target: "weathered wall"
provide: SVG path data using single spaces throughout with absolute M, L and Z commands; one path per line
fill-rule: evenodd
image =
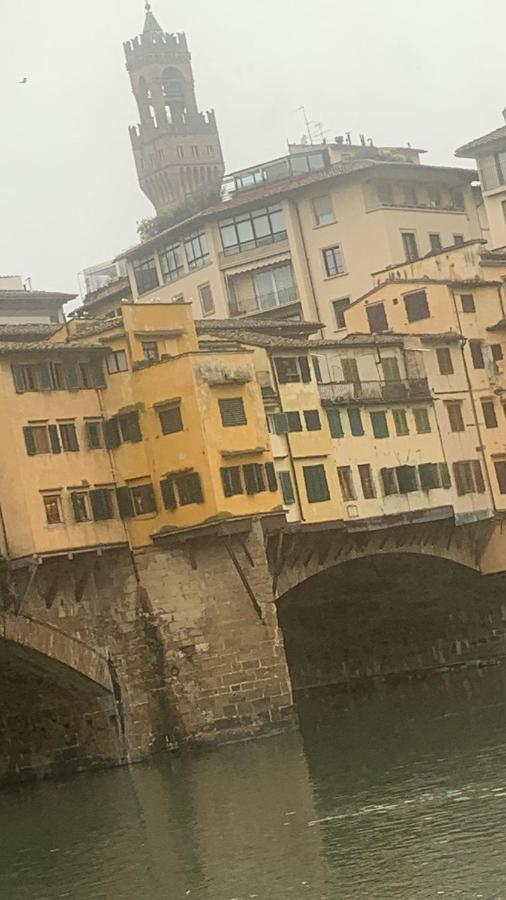
M 344 563 L 310 579 L 281 598 L 278 604 L 280 622 L 284 633 L 287 656 L 294 688 L 299 689 L 328 684 L 351 684 L 366 678 L 418 672 L 470 662 L 486 661 L 506 655 L 506 576 L 484 576 L 449 561 L 412 555 L 387 555 Z

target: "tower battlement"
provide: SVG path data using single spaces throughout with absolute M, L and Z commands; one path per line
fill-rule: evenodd
M 137 36 L 123 43 L 127 66 L 144 61 L 147 55 L 157 55 L 162 53 L 165 57 L 169 54 L 173 55 L 175 61 L 187 61 L 190 57 L 187 40 L 185 33 L 149 32 Z

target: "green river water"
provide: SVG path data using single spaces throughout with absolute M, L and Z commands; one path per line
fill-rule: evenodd
M 301 733 L 220 748 L 200 755 L 162 756 L 144 765 L 7 790 L 0 793 L 0 900 L 183 900 L 299 900 L 353 900 L 506 899 L 506 667 L 502 666 L 431 677 L 425 680 L 384 685 L 359 694 L 318 692 L 300 699 Z

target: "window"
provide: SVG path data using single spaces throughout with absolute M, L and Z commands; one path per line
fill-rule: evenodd
M 380 472 L 383 488 L 383 492 L 385 496 L 396 494 L 399 492 L 396 477 L 396 473 L 394 468 L 382 468 Z
M 454 374 L 454 371 L 450 349 L 446 347 L 436 348 L 436 355 L 440 374 L 445 375 L 449 375 Z
M 84 492 L 71 492 L 71 499 L 74 515 L 75 522 L 78 523 L 90 521 L 91 516 L 90 514 L 88 493 Z
M 501 201 L 502 211 L 504 220 L 506 223 L 506 200 L 502 200 L 504 201 Z
M 406 410 L 404 409 L 393 409 L 392 412 L 396 433 L 399 436 L 405 436 L 409 434 L 409 429 L 407 421 Z
M 330 494 L 324 465 L 318 464 L 319 465 L 303 466 L 303 473 L 305 482 L 307 497 L 309 502 L 322 502 L 330 500 Z
M 376 187 L 378 199 L 381 204 L 389 206 L 394 205 L 394 195 L 393 184 L 386 182 L 379 182 Z
M 439 187 L 435 186 L 430 186 L 428 190 L 429 196 L 430 206 L 433 208 L 438 208 L 442 206 L 441 197 L 441 193 Z
M 494 464 L 499 490 L 501 494 L 506 494 L 506 461 L 496 461 Z
M 349 297 L 337 299 L 332 301 L 332 305 L 337 329 L 341 329 L 346 327 L 345 311 L 350 305 L 351 301 Z
M 325 195 L 313 199 L 312 204 L 314 219 L 316 226 L 322 226 L 334 223 L 336 220 L 330 195 Z
M 415 232 L 402 232 L 402 238 L 405 260 L 409 261 L 418 259 L 419 255 Z
M 480 462 L 477 460 L 461 461 L 453 464 L 453 469 L 455 482 L 458 496 L 461 496 L 468 493 L 485 493 L 485 487 Z
M 240 466 L 235 466 L 231 467 L 225 467 L 220 470 L 221 474 L 224 496 L 227 497 L 244 493 L 241 475 L 241 470 Z
M 23 432 L 26 446 L 27 454 L 31 456 L 41 454 L 47 454 L 51 452 L 51 448 L 48 431 L 48 426 L 44 425 L 42 426 L 28 426 L 23 428 Z
M 453 238 L 454 245 L 459 246 L 463 244 L 464 242 L 464 235 L 462 234 L 455 234 L 454 233 Z
M 340 244 L 333 247 L 322 250 L 325 269 L 327 277 L 333 277 L 344 273 L 344 263 L 342 251 Z
M 451 487 L 451 482 L 448 467 L 446 463 L 426 463 L 418 465 L 418 473 L 420 481 L 420 485 L 423 492 L 442 487 L 447 489 Z
M 454 401 L 452 402 L 447 402 L 446 405 L 448 413 L 450 428 L 452 432 L 463 432 L 465 428 L 462 411 L 462 402 L 458 401 Z
M 286 264 L 258 271 L 253 273 L 254 297 L 256 307 L 262 310 L 268 310 L 295 302 L 298 298 L 298 293 L 291 264 Z
M 491 400 L 482 400 L 481 403 L 483 412 L 484 422 L 487 429 L 494 428 L 498 428 L 498 423 L 495 410 L 495 403 Z
M 398 483 L 399 493 L 404 494 L 417 491 L 418 489 L 417 471 L 416 466 L 403 465 L 396 467 L 397 485 Z
M 404 184 L 403 187 L 404 201 L 405 205 L 410 206 L 417 206 L 418 201 L 417 194 L 415 187 L 411 184 Z
M 128 369 L 126 350 L 119 350 L 117 351 L 113 351 L 108 354 L 106 361 L 109 374 L 113 374 L 129 370 Z
M 475 307 L 475 303 L 473 294 L 467 293 L 460 295 L 461 305 L 463 313 L 473 313 L 476 311 Z
M 276 434 L 285 434 L 291 432 L 300 432 L 303 430 L 299 411 L 291 411 L 284 413 L 274 413 L 270 415 L 269 422 L 272 432 Z
M 223 427 L 230 427 L 244 425 L 247 423 L 243 400 L 240 398 L 219 399 L 219 406 L 221 417 Z
M 307 431 L 312 431 L 321 430 L 321 425 L 320 416 L 318 410 L 305 410 L 303 414 Z
M 318 384 L 322 384 L 323 378 L 321 369 L 320 358 L 316 356 L 312 356 L 311 358 L 316 381 Z
M 494 362 L 503 361 L 503 352 L 501 344 L 491 344 L 490 347 L 492 358 Z
M 180 406 L 171 406 L 159 410 L 158 412 L 162 433 L 164 435 L 176 433 L 183 430 L 183 426 L 181 410 Z
M 89 493 L 93 519 L 97 521 L 107 520 L 113 518 L 112 491 L 111 489 L 103 488 L 92 490 Z
M 291 475 L 290 471 L 279 471 L 278 474 L 279 483 L 282 495 L 283 503 L 286 505 L 291 505 L 295 502 L 295 498 Z
M 199 268 L 205 265 L 209 262 L 210 258 L 207 241 L 206 234 L 203 232 L 187 238 L 184 242 L 185 251 L 189 269 L 192 270 Z
M 143 341 L 141 345 L 142 347 L 144 358 L 151 361 L 156 361 L 160 359 L 160 356 L 157 341 Z
M 192 154 L 194 158 L 199 158 L 199 149 L 198 145 L 192 145 L 191 148 Z
M 59 495 L 47 495 L 43 497 L 43 501 L 45 509 L 47 524 L 51 525 L 60 524 L 63 522 L 61 503 L 61 499 Z
M 195 472 L 191 472 L 173 476 L 168 476 L 165 480 L 160 483 L 165 509 L 176 509 L 178 502 L 180 506 L 203 503 L 204 499 L 200 475 Z
M 383 411 L 370 412 L 370 416 L 373 429 L 374 438 L 387 438 L 389 435 L 386 412 Z
M 358 468 L 361 483 L 362 491 L 364 499 L 374 499 L 376 496 L 375 486 L 371 466 L 368 464 L 360 464 Z
M 342 496 L 344 501 L 350 501 L 356 499 L 356 494 L 353 482 L 353 478 L 351 468 L 350 466 L 342 466 L 337 468 L 338 477 Z
M 179 278 L 184 273 L 184 265 L 181 248 L 180 244 L 176 244 L 167 248 L 159 253 L 159 257 L 162 275 L 164 283 L 169 283 Z
M 59 427 L 61 442 L 64 451 L 69 452 L 75 452 L 79 451 L 79 446 L 75 424 L 73 423 L 61 423 Z
M 205 317 L 215 311 L 214 301 L 211 288 L 209 282 L 198 287 L 199 294 L 202 313 Z
M 309 363 L 306 357 L 303 356 L 299 357 L 278 357 L 274 358 L 274 364 L 279 384 L 300 382 L 307 383 L 311 381 L 311 375 Z
M 442 248 L 441 237 L 439 233 L 429 233 L 429 240 L 432 253 L 433 252 L 439 252 Z
M 431 433 L 431 427 L 429 413 L 428 409 L 425 407 L 416 407 L 412 409 L 414 418 L 416 430 L 418 434 Z
M 134 515 L 142 515 L 156 512 L 156 503 L 154 491 L 152 484 L 142 484 L 130 488 Z
M 430 312 L 426 294 L 426 291 L 418 291 L 404 297 L 404 302 L 408 321 L 410 322 L 422 320 L 430 317 Z
M 469 346 L 473 365 L 475 369 L 484 369 L 485 365 L 483 353 L 482 342 L 479 340 L 469 340 Z
M 344 435 L 341 418 L 341 413 L 339 409 L 333 408 L 326 409 L 330 433 L 333 438 L 342 438 Z
M 278 487 L 274 465 L 272 462 L 270 462 L 265 464 L 265 473 L 268 487 L 271 492 L 274 492 L 278 490 Z
M 139 261 L 134 263 L 134 273 L 137 289 L 139 294 L 143 294 L 156 289 L 159 285 L 159 280 L 154 255 L 145 260 Z
M 214 156 L 214 149 L 213 145 L 206 145 L 206 151 L 208 156 Z
M 372 333 L 379 333 L 388 330 L 389 326 L 383 302 L 378 304 L 375 304 L 366 308 L 366 313 L 371 334 Z
M 343 378 L 343 382 L 350 383 L 360 384 L 360 378 L 358 368 L 357 359 L 353 358 L 342 358 L 341 363 Z
M 400 381 L 399 363 L 396 357 L 387 357 L 382 359 L 381 364 L 382 367 L 384 380 L 390 382 L 396 382 Z
M 351 433 L 354 436 L 364 436 L 364 429 L 362 421 L 362 417 L 360 409 L 357 407 L 349 407 L 347 412 Z
M 118 422 L 121 439 L 124 442 L 140 442 L 142 439 L 142 434 L 139 421 L 139 413 L 136 411 L 118 416 Z
M 12 365 L 11 370 L 16 392 L 21 393 L 34 391 L 69 390 L 76 390 L 80 388 L 103 387 L 105 386 L 101 360 L 80 363 L 72 362 L 61 363 L 57 362 L 52 362 L 35 365 Z
M 102 423 L 101 421 L 87 421 L 85 424 L 86 436 L 88 449 L 93 450 L 102 448 L 104 445 Z
M 281 206 L 274 205 L 243 213 L 224 220 L 220 224 L 221 239 L 225 255 L 232 255 L 248 249 L 285 240 L 287 236 L 285 221 Z
M 250 495 L 265 491 L 264 471 L 262 465 L 255 463 L 243 465 L 243 473 L 246 489 L 246 493 Z
M 184 146 L 180 145 L 178 145 L 176 149 L 177 149 L 177 155 L 180 159 L 184 158 Z

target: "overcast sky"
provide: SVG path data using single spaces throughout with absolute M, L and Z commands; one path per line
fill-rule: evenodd
M 373 137 L 376 144 L 410 144 L 428 149 L 425 162 L 451 164 L 456 146 L 502 124 L 501 110 L 506 106 L 506 62 L 504 52 L 506 9 L 505 0 L 488 0 L 481 10 L 476 0 L 424 0 L 423 4 L 400 0 L 356 0 L 350 4 L 332 0 L 256 0 L 250 3 L 224 0 L 153 0 L 153 9 L 164 30 L 186 31 L 191 49 L 200 108 L 216 110 L 228 170 L 283 154 L 287 138 L 298 140 L 304 129 L 299 106 L 305 104 L 310 118 L 322 121 L 329 137 L 348 131 Z M 137 123 L 137 113 L 124 64 L 122 42 L 143 30 L 144 0 L 0 0 L 0 24 L 3 41 L 0 59 L 0 273 L 32 276 L 34 288 L 77 291 L 77 271 L 110 257 L 136 241 L 136 221 L 153 211 L 137 184 L 127 125 Z M 28 75 L 27 85 L 16 83 Z

